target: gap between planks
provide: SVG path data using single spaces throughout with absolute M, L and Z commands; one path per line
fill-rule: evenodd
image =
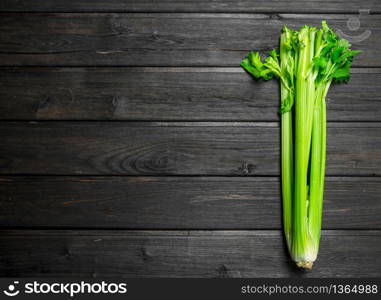
M 18 125 L 24 123 L 28 126 L 48 124 L 53 123 L 57 125 L 66 125 L 64 124 L 73 125 L 87 123 L 88 126 L 101 124 L 105 123 L 115 125 L 121 125 L 128 123 L 130 127 L 226 127 L 224 126 L 233 127 L 260 127 L 280 128 L 280 122 L 272 121 L 218 121 L 202 121 L 198 120 L 196 121 L 188 120 L 176 121 L 168 120 L 170 121 L 134 120 L 57 120 L 40 120 L 36 121 L 28 120 L 0 120 L 0 123 L 7 123 L 10 125 L 16 124 Z M 328 128 L 339 128 L 343 127 L 345 128 L 349 126 L 356 128 L 381 128 L 381 121 L 327 121 Z
M 0 236 L 43 236 L 48 235 L 57 236 L 57 234 L 61 235 L 76 236 L 125 236 L 145 236 L 149 235 L 156 236 L 206 236 L 210 235 L 217 236 L 269 236 L 267 235 L 279 236 L 283 236 L 283 231 L 279 229 L 280 230 L 268 229 L 270 230 L 261 229 L 243 230 L 239 229 L 235 230 L 220 230 L 222 229 L 214 230 L 199 230 L 201 229 L 192 230 L 188 229 L 184 230 L 175 229 L 169 230 L 156 229 L 158 230 L 145 230 L 138 229 L 134 230 L 130 229 L 81 229 L 62 229 L 64 230 L 54 229 L 50 230 L 44 229 L 35 229 L 30 228 L 26 229 L 0 229 Z M 381 235 L 381 230 L 373 229 L 355 229 L 357 230 L 350 229 L 346 230 L 338 229 L 331 229 L 329 230 L 322 230 L 322 235 L 331 236 L 377 236 Z
M 26 71 L 31 72 L 31 71 L 40 72 L 74 72 L 72 71 L 81 72 L 108 72 L 112 71 L 138 73 L 245 73 L 242 67 L 228 67 L 208 66 L 204 67 L 196 66 L 181 66 L 177 67 L 163 66 L 85 66 L 87 67 L 79 66 L 24 66 L 0 66 L 0 71 L 7 71 L 22 72 Z M 381 73 L 381 68 L 376 66 L 374 67 L 362 67 L 356 66 L 351 68 L 351 73 L 356 74 L 377 74 Z

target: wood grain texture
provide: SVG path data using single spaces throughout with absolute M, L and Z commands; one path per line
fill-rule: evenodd
M 142 175 L 279 175 L 279 128 L 277 123 L 264 123 L 182 122 L 157 123 L 153 122 L 20 122 L 3 122 L 0 128 L 0 136 L 4 147 L 0 148 L 1 174 L 29 174 L 96 175 L 101 174 Z M 381 127 L 379 123 L 330 123 L 328 128 L 327 159 L 327 175 L 381 175 Z
M 278 178 L 273 178 L 183 177 L 57 177 L 47 176 L 39 177 L 0 177 L 0 227 L 74 228 L 175 229 L 281 229 L 281 216 L 280 183 Z M 323 228 L 330 229 L 381 229 L 381 178 L 337 177 L 327 177 L 325 190 Z
M 238 66 L 243 57 L 252 49 L 266 51 L 278 46 L 279 33 L 285 23 L 294 29 L 305 24 L 317 25 L 325 18 L 332 27 L 351 37 L 354 47 L 363 51 L 353 63 L 357 66 L 381 67 L 381 19 L 379 15 L 368 15 L 361 20 L 361 29 L 355 32 L 347 28 L 348 15 L 248 14 L 205 14 L 129 13 L 102 13 L 62 14 L 44 13 L 38 14 L 4 13 L 0 19 L 0 30 L 2 34 L 0 46 L 0 66 L 24 66 L 28 65 L 57 66 L 208 66 Z M 367 31 L 371 33 L 370 37 L 364 39 L 358 38 Z
M 30 68 L 4 68 L 0 70 L 0 81 L 3 88 L 0 89 L 0 119 L 6 120 L 177 120 L 262 121 L 278 121 L 279 86 L 276 81 L 263 82 L 254 80 L 240 68 L 90 68 Z M 381 121 L 381 69 L 352 69 L 354 73 L 349 84 L 333 85 L 327 97 L 328 120 L 337 121 Z
M 359 9 L 369 9 L 371 13 L 381 12 L 381 5 L 379 1 L 375 0 L 365 0 L 360 2 L 359 0 L 306 0 L 308 1 L 294 0 L 289 1 L 281 0 L 245 0 L 241 1 L 225 0 L 184 0 L 180 1 L 174 0 L 163 1 L 157 0 L 136 0 L 132 1 L 118 0 L 78 0 L 74 1 L 56 0 L 36 0 L 32 1 L 24 0 L 2 0 L 0 3 L 0 11 L 5 11 L 66 12 L 87 12 L 98 11 L 121 12 L 246 12 L 292 12 L 309 13 L 313 12 L 336 13 L 358 13 Z
M 381 231 L 323 231 L 319 256 L 312 272 L 307 273 L 295 269 L 286 252 L 280 231 L 48 231 L 2 231 L 0 247 L 0 276 L 15 277 L 175 277 L 340 277 L 379 277 L 381 273 Z
M 19 277 L 330 277 L 381 277 L 381 271 L 381 189 L 381 110 L 380 106 L 381 72 L 381 2 L 377 0 L 268 1 L 194 0 L 132 0 L 80 0 L 74 1 L 52 0 L 2 0 L 0 4 L 0 175 L 0 268 L 0 276 Z M 284 23 L 294 28 L 306 24 L 317 25 L 323 18 L 334 28 L 349 36 L 354 48 L 364 51 L 355 61 L 355 72 L 350 85 L 332 86 L 328 99 L 328 137 L 327 171 L 323 225 L 324 229 L 318 263 L 312 273 L 300 272 L 289 259 L 281 232 L 279 166 L 278 87 L 276 82 L 255 82 L 238 67 L 248 50 L 266 51 L 278 46 L 279 33 Z M 358 17 L 361 21 L 361 28 L 351 31 L 347 25 Z M 360 35 L 370 33 L 370 37 L 362 39 Z M 359 9 L 365 9 L 359 17 Z

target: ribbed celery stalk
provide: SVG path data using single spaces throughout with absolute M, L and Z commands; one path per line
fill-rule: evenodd
M 307 175 L 309 154 L 307 151 L 310 139 L 308 134 L 309 124 L 311 118 L 309 110 L 310 102 L 314 100 L 309 97 L 309 89 L 311 88 L 309 80 L 308 72 L 312 62 L 311 53 L 310 31 L 309 27 L 305 26 L 299 31 L 299 42 L 301 45 L 299 51 L 299 57 L 296 78 L 295 116 L 295 178 L 293 210 L 293 238 L 291 254 L 294 261 L 302 267 L 306 266 L 313 259 L 311 246 L 307 223 L 307 200 L 308 196 Z
M 291 257 L 299 267 L 310 269 L 317 257 L 320 239 L 324 185 L 326 146 L 326 112 L 325 99 L 332 80 L 339 82 L 348 81 L 350 77 L 350 68 L 353 58 L 359 51 L 349 50 L 350 44 L 345 40 L 339 39 L 323 20 L 321 29 L 304 25 L 299 31 L 294 31 L 284 27 L 280 39 L 280 54 L 273 49 L 263 64 L 258 53 L 250 52 L 248 56 L 241 62 L 241 66 L 256 78 L 271 79 L 274 75 L 280 79 L 281 101 L 280 109 L 281 117 L 281 162 L 283 209 L 283 223 L 287 244 Z
M 282 184 L 283 212 L 283 225 L 288 248 L 291 250 L 292 222 L 292 209 L 293 189 L 294 185 L 293 180 L 294 173 L 293 168 L 293 117 L 291 109 L 293 103 L 294 97 L 293 82 L 289 80 L 287 83 L 282 80 L 280 84 L 281 92 L 281 162 Z M 291 46 L 292 32 L 285 28 L 280 39 L 280 50 L 281 70 L 283 74 L 290 74 L 289 78 L 293 80 L 295 71 L 294 60 L 294 51 Z
M 330 83 L 329 83 L 319 86 L 317 90 L 317 97 L 314 110 L 314 114 L 312 138 L 311 163 L 310 182 L 310 196 L 308 218 L 309 231 L 312 239 L 316 259 L 319 247 L 322 215 L 322 213 L 325 167 L 326 145 L 326 110 L 325 99 Z

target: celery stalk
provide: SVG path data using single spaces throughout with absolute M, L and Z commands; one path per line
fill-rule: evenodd
M 287 244 L 291 257 L 299 267 L 310 269 L 317 257 L 319 247 L 322 217 L 326 152 L 326 108 L 325 99 L 332 81 L 345 82 L 350 78 L 350 68 L 354 56 L 360 52 L 350 50 L 350 44 L 345 39 L 339 39 L 323 20 L 321 29 L 305 25 L 297 32 L 284 27 L 280 39 L 280 49 L 279 54 L 273 49 L 263 63 L 258 53 L 250 52 L 246 58 L 241 62 L 241 66 L 254 77 L 268 80 L 274 77 L 280 78 L 281 101 L 280 105 L 281 121 L 281 163 L 283 210 L 283 225 Z
M 282 184 L 283 214 L 283 224 L 288 248 L 291 250 L 292 219 L 292 214 L 293 182 L 293 118 L 291 110 L 281 113 L 281 162 Z M 289 68 L 292 74 L 294 70 L 294 65 L 287 65 L 288 57 L 293 62 L 293 50 L 286 48 L 285 43 L 291 39 L 291 34 L 286 31 L 280 35 L 281 45 L 280 49 L 281 69 L 283 73 L 287 73 L 287 68 Z M 289 98 L 294 98 L 293 91 L 289 89 L 286 83 L 281 81 L 281 102 L 285 104 Z M 293 86 L 290 82 L 289 85 Z

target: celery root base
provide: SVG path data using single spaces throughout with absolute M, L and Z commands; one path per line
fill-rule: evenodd
M 313 262 L 296 262 L 296 264 L 299 268 L 308 269 L 306 270 L 311 270 L 313 266 Z

